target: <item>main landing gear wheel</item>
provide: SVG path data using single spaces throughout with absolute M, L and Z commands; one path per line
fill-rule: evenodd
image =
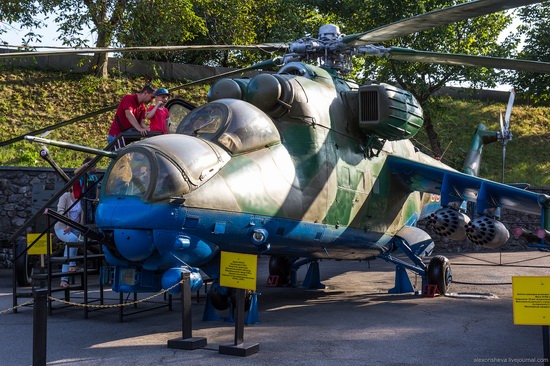
M 446 257 L 439 255 L 432 258 L 429 263 L 427 270 L 427 278 L 428 284 L 433 285 L 437 285 L 438 290 L 440 294 L 445 294 L 449 288 L 452 281 L 452 272 L 449 261 Z
M 271 256 L 269 263 L 269 272 L 270 276 L 278 276 L 279 278 L 278 284 L 285 286 L 290 283 L 291 279 L 291 266 L 292 264 L 290 258 L 286 257 L 275 256 Z

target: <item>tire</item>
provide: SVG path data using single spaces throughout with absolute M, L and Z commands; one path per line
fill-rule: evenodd
M 227 288 L 221 286 L 217 283 L 214 282 L 210 287 L 210 289 L 208 293 L 212 306 L 216 309 L 220 311 L 227 310 L 230 306 L 230 297 Z
M 269 263 L 269 274 L 272 276 L 278 276 L 280 285 L 284 286 L 290 283 L 291 279 L 291 262 L 288 257 L 272 256 L 271 255 Z
M 27 245 L 25 240 L 19 240 L 16 245 L 15 258 L 16 258 L 14 263 L 15 269 L 16 281 L 18 286 L 25 287 L 31 285 L 31 278 L 32 266 L 30 265 L 27 252 L 25 250 Z
M 440 294 L 444 295 L 448 290 L 452 281 L 452 271 L 448 259 L 443 256 L 439 255 L 432 258 L 429 263 L 427 270 L 427 278 L 428 284 L 433 285 L 437 285 L 438 290 Z

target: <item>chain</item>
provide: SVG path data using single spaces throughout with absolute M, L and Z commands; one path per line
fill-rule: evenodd
M 121 304 L 98 305 L 94 304 L 85 304 L 74 302 L 64 300 L 49 296 L 48 297 L 50 300 L 62 303 L 68 305 L 83 307 L 94 308 L 112 308 L 128 306 L 148 301 L 154 298 L 164 294 L 168 292 L 183 283 L 183 280 L 181 280 L 169 288 L 168 289 L 164 289 L 158 293 L 142 299 L 134 301 Z
M 34 302 L 34 300 L 31 300 L 24 303 L 18 305 L 11 308 L 5 309 L 7 310 L 0 311 L 0 315 L 4 314 L 17 309 L 24 306 L 28 305 Z

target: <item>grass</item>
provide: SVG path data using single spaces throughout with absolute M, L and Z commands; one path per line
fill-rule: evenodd
M 505 171 L 504 175 L 506 183 L 517 182 L 529 183 L 534 186 L 550 186 L 550 121 L 548 117 L 550 113 L 550 107 L 534 107 L 526 105 L 514 105 L 510 121 L 510 126 L 513 137 L 506 147 Z M 499 116 L 500 111 L 505 112 L 507 104 L 492 102 L 492 103 L 473 100 L 455 100 L 448 98 L 441 98 L 442 108 L 435 113 L 434 123 L 446 152 L 442 160 L 455 168 L 460 169 L 465 158 L 470 145 L 471 139 L 477 125 L 482 123 L 490 130 L 500 130 Z M 502 162 L 502 142 L 495 142 L 484 147 L 480 171 L 481 177 L 501 182 Z M 417 139 L 420 144 L 427 144 L 426 134 L 422 130 Z
M 137 91 L 146 83 L 169 88 L 182 85 L 186 81 L 149 79 L 141 77 L 133 78 L 115 77 L 105 80 L 86 75 L 0 66 L 0 130 L 0 141 L 4 141 L 26 133 L 108 107 L 116 106 L 123 95 Z M 512 141 L 508 143 L 505 167 L 505 182 L 526 182 L 536 186 L 550 186 L 550 107 L 534 107 L 515 104 L 511 119 Z M 433 115 L 434 125 L 446 150 L 443 160 L 459 170 L 468 150 L 473 132 L 479 123 L 483 123 L 490 129 L 499 129 L 499 112 L 507 109 L 504 103 L 459 100 L 440 98 L 440 107 Z M 114 115 L 113 111 L 54 130 L 46 138 L 99 148 L 103 148 L 107 142 L 107 133 Z M 0 148 L 0 166 L 49 166 L 39 155 L 40 145 L 22 141 Z M 485 147 L 480 176 L 497 181 L 501 181 L 501 167 L 502 145 L 498 142 Z M 70 168 L 78 167 L 86 154 L 49 146 L 50 154 L 60 166 Z M 207 86 L 195 86 L 175 93 L 174 97 L 183 99 L 198 105 L 206 101 Z M 427 135 L 422 131 L 413 140 L 423 150 L 427 150 Z M 105 168 L 108 162 L 104 158 L 99 168 Z
M 6 67 L 0 66 L 0 93 L 3 97 L 0 101 L 0 141 L 4 141 L 27 133 L 102 109 L 117 105 L 123 95 L 138 91 L 144 84 L 148 83 L 169 88 L 183 84 L 185 82 L 142 78 L 114 78 L 106 80 L 87 75 Z M 107 133 L 114 116 L 114 111 L 53 130 L 46 138 L 98 148 L 103 148 L 107 143 Z M 39 157 L 40 145 L 22 141 L 0 148 L 0 164 L 6 166 L 49 166 L 46 162 Z M 61 167 L 78 167 L 86 154 L 49 146 L 50 154 Z M 196 86 L 183 91 L 175 92 L 174 97 L 201 103 L 206 100 L 207 86 Z

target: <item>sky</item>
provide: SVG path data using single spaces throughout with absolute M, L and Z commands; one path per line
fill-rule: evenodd
M 42 17 L 38 17 L 47 25 L 38 32 L 42 35 L 42 43 L 34 43 L 31 45 L 56 46 L 63 46 L 61 41 L 57 40 L 58 35 L 57 26 L 54 22 L 52 17 L 45 19 Z M 20 30 L 18 23 L 12 25 L 14 29 L 9 29 L 6 33 L 0 34 L 0 39 L 3 43 L 5 42 L 10 45 L 20 45 L 22 44 L 21 40 L 28 31 L 27 29 Z M 84 33 L 86 37 L 92 41 L 87 45 L 91 47 L 95 46 L 95 35 L 90 32 Z

